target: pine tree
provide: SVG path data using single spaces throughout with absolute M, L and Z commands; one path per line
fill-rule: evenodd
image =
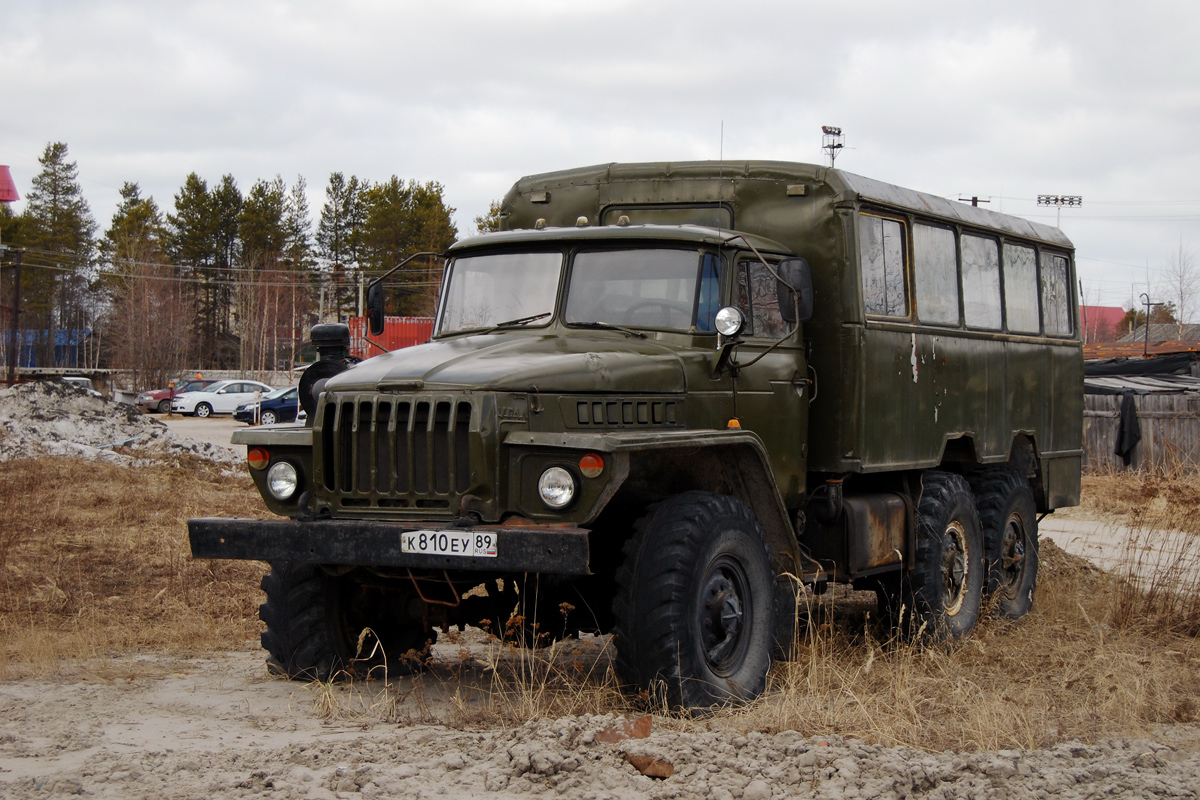
M 388 181 L 372 186 L 362 194 L 367 211 L 363 234 L 362 270 L 380 273 L 391 268 L 405 257 L 419 251 L 441 252 L 452 244 L 458 233 L 451 220 L 454 209 L 444 205 L 442 185 L 434 180 L 421 185 L 414 181 L 404 182 L 393 175 Z M 436 268 L 415 265 L 397 274 L 392 284 L 392 313 L 432 315 L 441 274 Z
M 77 162 L 69 161 L 66 143 L 56 142 L 47 145 L 40 159 L 42 170 L 33 180 L 22 222 L 19 240 L 28 250 L 24 260 L 27 267 L 23 281 L 23 301 L 24 327 L 38 331 L 34 352 L 39 365 L 70 366 L 72 348 L 56 349 L 59 329 L 65 330 L 68 343 L 80 345 L 93 322 L 97 309 L 88 290 L 94 271 L 96 225 L 78 182 Z
M 486 214 L 475 217 L 476 230 L 477 234 L 481 234 L 499 231 L 501 223 L 501 202 L 493 200 L 490 204 Z
M 350 307 L 358 261 L 358 253 L 361 241 L 365 210 L 361 195 L 363 186 L 354 175 L 346 180 L 341 172 L 333 172 L 330 177 L 326 192 L 326 199 L 316 233 L 316 252 L 323 270 L 329 275 L 331 290 L 328 300 L 336 317 L 340 317 L 343 311 Z
M 227 369 L 236 364 L 238 347 L 230 332 L 233 270 L 237 262 L 239 251 L 238 230 L 242 196 L 232 175 L 225 175 L 217 186 L 210 190 L 205 180 L 193 173 L 186 178 L 184 185 L 175 197 L 175 214 L 167 216 L 169 251 L 181 274 L 198 282 L 195 304 L 195 328 L 197 335 L 197 367 Z

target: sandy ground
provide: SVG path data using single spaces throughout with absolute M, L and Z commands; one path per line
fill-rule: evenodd
M 181 663 L 145 658 L 114 661 L 99 675 L 83 680 L 29 680 L 0 684 L 0 796 L 17 799 L 67 793 L 109 798 L 354 798 L 467 798 L 485 794 L 501 797 L 536 795 L 588 798 L 657 798 L 770 800 L 790 797 L 847 798 L 1195 797 L 1200 783 L 1200 758 L 1193 729 L 1164 729 L 1161 741 L 1116 739 L 1089 745 L 1067 743 L 1047 750 L 961 754 L 878 747 L 836 737 L 809 740 L 793 732 L 740 734 L 657 720 L 643 728 L 609 717 L 577 717 L 533 721 L 515 728 L 452 728 L 421 723 L 421 710 L 448 700 L 437 686 L 417 700 L 410 694 L 396 710 L 402 722 L 378 722 L 365 713 L 343 721 L 321 721 L 314 709 L 320 692 L 309 686 L 266 677 L 259 650 L 249 648 Z M 372 698 L 348 697 L 342 689 L 342 703 L 370 703 Z
M 1200 542 L 1195 535 L 1180 532 L 1133 527 L 1106 520 L 1065 517 L 1051 514 L 1039 524 L 1039 537 L 1052 540 L 1064 550 L 1087 559 L 1101 568 L 1111 570 L 1120 565 L 1133 570 L 1142 583 L 1150 583 L 1168 576 L 1175 585 L 1200 586 Z
M 205 419 L 192 416 L 154 414 L 153 417 L 164 424 L 179 436 L 223 447 L 235 447 L 229 442 L 233 431 L 249 427 L 245 423 L 236 421 L 229 415 L 218 415 Z M 242 446 L 235 446 L 236 450 L 243 455 L 245 451 Z

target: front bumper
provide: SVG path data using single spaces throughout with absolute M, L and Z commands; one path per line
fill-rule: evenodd
M 204 518 L 188 520 L 189 539 L 194 558 L 253 560 L 261 561 L 502 572 L 531 572 L 571 575 L 590 575 L 588 531 L 577 527 L 526 525 L 480 525 L 468 528 L 451 528 L 443 522 L 434 525 L 402 524 L 356 520 L 273 520 Z M 470 557 L 402 552 L 401 535 L 409 531 L 434 529 L 497 534 L 497 557 Z

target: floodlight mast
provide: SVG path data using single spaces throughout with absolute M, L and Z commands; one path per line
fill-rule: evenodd
M 822 148 L 828 156 L 829 160 L 829 167 L 834 167 L 835 160 L 840 151 L 844 146 L 844 136 L 840 127 L 832 126 L 822 126 Z
M 1061 228 L 1061 210 L 1063 206 L 1074 207 L 1080 207 L 1082 204 L 1082 196 L 1046 195 L 1038 195 L 1037 200 L 1037 206 L 1053 206 L 1057 207 L 1056 227 Z

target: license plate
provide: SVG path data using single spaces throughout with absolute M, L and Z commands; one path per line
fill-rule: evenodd
M 471 557 L 497 557 L 497 545 L 498 535 L 494 533 L 420 530 L 402 533 L 402 552 L 411 553 Z

